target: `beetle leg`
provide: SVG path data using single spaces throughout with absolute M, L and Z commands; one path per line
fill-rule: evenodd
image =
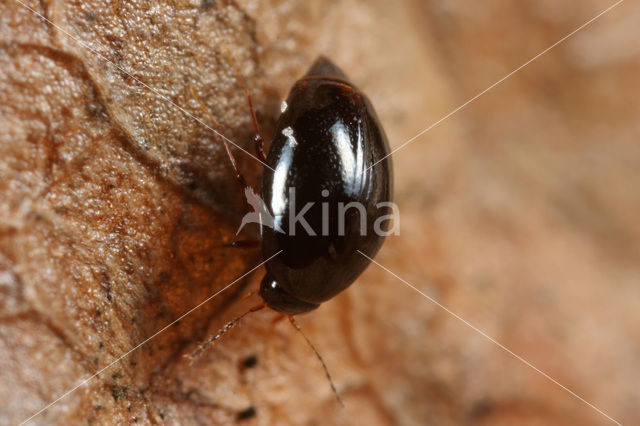
M 240 171 L 236 160 L 225 137 L 221 137 L 222 141 L 236 175 L 236 177 L 243 191 L 248 185 L 244 177 Z M 215 118 L 198 95 L 193 85 L 189 83 L 193 96 L 198 103 L 201 108 L 205 113 L 211 120 L 215 126 L 220 135 L 224 135 L 223 127 Z
M 234 73 L 246 96 L 250 112 L 255 135 L 254 140 L 254 146 L 258 159 L 263 163 L 267 160 L 263 149 L 263 139 L 260 133 L 257 118 L 253 104 L 252 97 L 244 78 L 239 72 L 231 55 L 228 48 L 224 42 L 221 42 L 225 51 L 225 55 Z

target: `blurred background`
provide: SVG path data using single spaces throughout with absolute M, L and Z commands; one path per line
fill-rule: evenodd
M 248 318 L 193 365 L 180 356 L 254 300 L 236 302 L 239 292 L 225 295 L 124 362 L 34 420 L 40 423 L 129 422 L 182 424 L 246 422 L 250 424 L 587 425 L 640 423 L 640 196 L 640 97 L 640 5 L 626 0 L 394 154 L 395 199 L 400 209 L 400 235 L 389 238 L 375 260 L 595 406 L 589 406 L 374 264 L 347 291 L 298 320 L 325 359 L 347 407 L 342 409 L 335 401 L 319 364 L 300 336 L 284 322 L 272 326 L 273 313 L 261 312 Z M 77 382 L 259 262 L 259 252 L 226 250 L 219 242 L 231 238 L 245 208 L 218 142 L 209 133 L 123 74 L 8 0 L 0 29 L 5 73 L 3 178 L 2 261 L 4 276 L 1 359 L 4 371 L 2 423 L 19 422 Z M 288 89 L 319 53 L 329 56 L 371 98 L 393 148 L 399 146 L 614 4 L 608 1 L 527 0 L 523 1 L 419 0 L 239 1 L 166 4 L 150 9 L 100 2 L 32 4 L 61 26 L 196 115 L 201 115 L 187 93 L 191 81 L 234 139 L 250 149 L 251 128 L 242 93 L 219 45 L 223 40 L 252 89 L 265 136 L 269 134 Z M 49 85 L 73 105 L 90 105 L 72 128 L 40 125 L 55 109 Z M 25 147 L 39 134 L 59 134 L 69 154 L 32 163 Z M 128 220 L 117 224 L 110 215 L 79 218 L 96 199 Z M 239 154 L 242 168 L 256 184 L 261 173 L 250 157 Z M 83 185 L 93 180 L 117 185 L 113 198 Z M 111 160 L 68 163 L 87 147 L 106 146 L 87 155 Z M 61 192 L 24 205 L 33 188 Z M 35 106 L 19 109 L 11 100 L 29 94 Z M 46 170 L 59 178 L 66 185 L 50 190 Z M 73 263 L 80 252 L 83 266 L 102 261 L 86 274 Z M 237 368 L 249 356 L 258 356 L 255 368 Z M 57 75 L 47 67 L 64 66 L 70 75 Z M 77 290 L 86 294 L 84 303 L 73 302 Z M 91 232 L 105 232 L 94 247 Z M 256 285 L 261 276 L 253 274 L 246 288 Z M 46 355 L 32 356 L 37 348 L 48 347 Z M 256 415 L 240 415 L 251 407 Z

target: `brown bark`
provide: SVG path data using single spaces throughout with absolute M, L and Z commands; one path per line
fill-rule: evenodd
M 262 261 L 257 250 L 226 248 L 246 208 L 219 139 L 190 114 L 210 125 L 190 94 L 191 83 L 233 140 L 251 151 L 252 129 L 244 95 L 229 63 L 230 55 L 252 90 L 262 130 L 267 139 L 288 88 L 319 53 L 333 58 L 371 98 L 395 148 L 607 7 L 604 3 L 535 0 L 524 2 L 363 1 L 215 1 L 162 3 L 40 1 L 27 4 L 56 25 L 43 21 L 15 0 L 0 1 L 0 424 L 19 423 Z M 377 260 L 619 421 L 640 423 L 638 323 L 640 227 L 637 73 L 638 6 L 627 1 L 395 155 L 396 199 L 401 211 L 401 235 L 389 239 Z M 182 356 L 256 299 L 238 300 L 260 277 L 259 271 L 230 288 L 32 420 L 40 424 L 229 424 L 251 406 L 257 411 L 250 424 L 606 424 L 608 420 L 374 265 L 350 289 L 299 321 L 324 356 L 346 404 L 345 410 L 335 402 L 321 368 L 303 340 L 285 321 L 272 326 L 273 312 L 253 313 L 193 363 Z M 255 187 L 260 179 L 259 163 L 235 149 L 242 170 Z M 255 355 L 258 364 L 248 369 L 242 362 Z

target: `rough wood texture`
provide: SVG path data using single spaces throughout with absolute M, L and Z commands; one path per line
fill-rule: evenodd
M 0 1 L 0 425 L 20 422 L 260 262 L 257 251 L 226 248 L 245 208 L 219 140 L 202 125 L 173 106 L 167 99 L 208 123 L 189 93 L 191 82 L 232 139 L 251 149 L 252 132 L 245 100 L 227 58 L 230 54 L 252 89 L 264 134 L 268 136 L 288 87 L 320 52 L 334 59 L 370 97 L 396 147 L 612 4 L 598 0 L 581 2 L 537 0 L 519 2 L 433 1 L 204 1 L 163 3 L 53 0 L 27 3 L 60 27 L 48 25 L 14 0 Z M 640 356 L 638 318 L 640 266 L 640 149 L 638 142 L 639 5 L 627 1 L 395 155 L 396 198 L 401 210 L 401 236 L 389 240 L 377 260 L 624 424 L 640 424 Z M 273 312 L 254 313 L 192 364 L 182 356 L 255 300 L 237 301 L 244 289 L 255 286 L 259 272 L 225 292 L 32 420 L 40 424 L 229 424 L 250 406 L 258 412 L 247 424 L 605 424 L 609 421 L 377 267 L 372 265 L 354 287 L 299 321 L 325 357 L 347 406 L 343 409 L 335 402 L 322 371 L 303 339 L 284 322 L 272 326 Z M 237 152 L 243 170 L 255 185 L 261 169 L 252 158 Z M 243 359 L 256 355 L 257 366 L 243 369 Z

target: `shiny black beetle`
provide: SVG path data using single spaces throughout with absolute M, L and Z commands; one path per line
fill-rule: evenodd
M 388 212 L 379 203 L 390 203 L 392 194 L 392 169 L 387 139 L 370 102 L 347 78 L 341 70 L 325 57 L 319 57 L 309 70 L 292 88 L 277 124 L 265 163 L 273 169 L 265 168 L 262 180 L 262 197 L 275 222 L 275 228 L 264 227 L 262 245 L 263 258 L 267 259 L 282 251 L 265 265 L 267 272 L 260 286 L 260 294 L 268 307 L 284 314 L 293 315 L 311 311 L 349 286 L 363 271 L 370 262 L 361 252 L 372 258 L 383 244 L 384 236 L 374 232 L 373 224 Z M 291 219 L 302 212 L 307 203 L 312 203 L 303 216 L 309 226 L 301 221 L 291 226 Z M 354 204 L 348 209 L 339 209 L 350 204 L 359 203 L 361 211 Z

